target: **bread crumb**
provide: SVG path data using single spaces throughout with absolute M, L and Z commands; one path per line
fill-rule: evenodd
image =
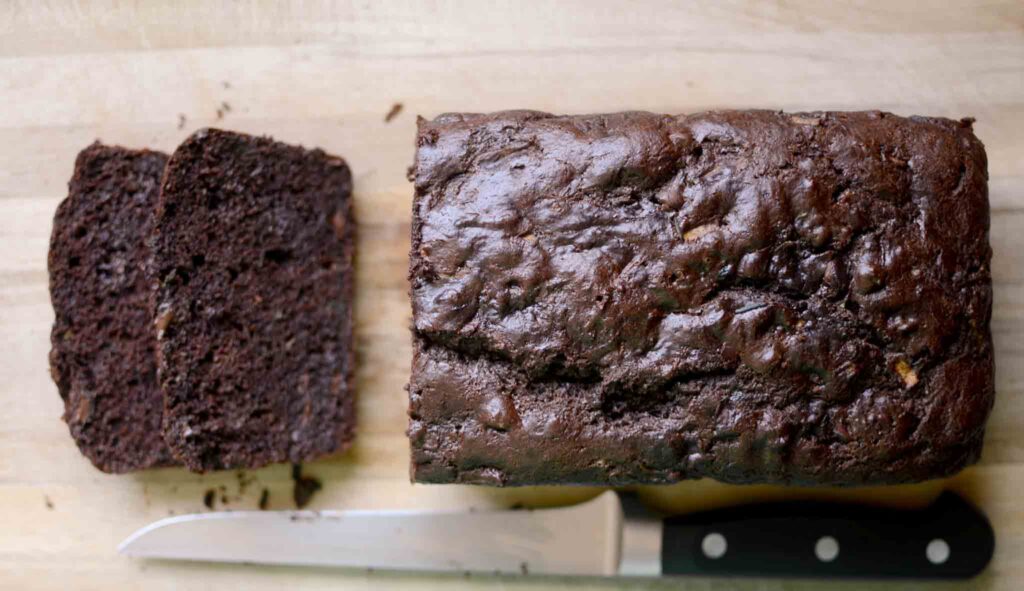
M 302 476 L 302 468 L 301 464 L 293 464 L 292 471 L 292 478 L 294 482 L 293 495 L 293 499 L 297 508 L 302 509 L 309 503 L 315 493 L 322 488 L 321 482 L 316 478 Z
M 392 105 L 390 109 L 387 113 L 384 118 L 384 122 L 387 123 L 391 122 L 392 120 L 400 114 L 404 107 L 403 103 L 397 102 Z
M 250 484 L 256 482 L 256 478 L 253 476 L 248 474 L 243 470 L 238 470 L 236 473 L 236 477 L 238 485 L 238 493 L 240 496 L 245 494 Z

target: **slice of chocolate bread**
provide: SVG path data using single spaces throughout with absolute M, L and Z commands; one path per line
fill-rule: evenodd
M 78 154 L 67 197 L 59 206 L 55 216 L 48 259 L 51 297 L 55 312 L 50 359 L 52 375 L 65 402 L 64 419 L 82 453 L 104 472 L 120 473 L 174 463 L 161 435 L 162 397 L 157 383 L 150 307 L 151 283 L 147 242 L 167 156 L 158 152 L 129 150 L 95 143 Z
M 353 436 L 354 409 L 350 378 L 353 351 L 351 318 L 353 229 L 350 211 L 351 174 L 344 160 L 316 151 L 242 134 L 210 129 L 197 131 L 178 148 L 168 163 L 154 231 L 154 266 L 160 283 L 154 307 L 160 381 L 165 397 L 165 437 L 174 453 L 192 470 L 257 467 L 273 462 L 300 462 L 347 448 Z

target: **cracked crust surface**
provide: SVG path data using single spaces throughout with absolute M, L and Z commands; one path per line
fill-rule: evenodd
M 850 484 L 911 482 L 954 473 L 977 459 L 993 398 L 986 154 L 967 121 L 899 116 L 877 112 L 841 113 L 713 112 L 684 116 L 631 113 L 572 117 L 517 111 L 488 114 L 448 114 L 418 125 L 410 274 L 415 349 L 410 389 L 411 474 L 416 481 L 515 485 L 557 483 L 658 483 L 705 476 L 731 482 Z
M 353 227 L 350 204 L 351 174 L 342 158 L 253 136 L 209 129 L 196 132 L 178 148 L 169 161 L 161 195 L 154 238 L 154 267 L 159 283 L 154 306 L 160 380 L 165 396 L 164 436 L 174 453 L 192 470 L 255 468 L 273 462 L 302 462 L 347 448 L 354 434 L 354 408 L 352 388 L 352 281 Z
M 161 434 L 162 398 L 156 379 L 155 344 L 149 312 L 151 281 L 148 239 L 167 155 L 161 153 L 103 145 L 97 142 L 78 154 L 67 198 L 60 204 L 55 215 L 48 258 L 50 291 L 55 313 L 50 358 L 51 371 L 65 405 L 63 418 L 82 453 L 103 472 L 121 473 L 175 464 Z

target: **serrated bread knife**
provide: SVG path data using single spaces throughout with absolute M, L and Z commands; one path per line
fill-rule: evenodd
M 988 519 L 959 497 L 947 491 L 923 511 L 813 502 L 791 502 L 743 506 L 664 518 L 645 509 L 634 496 L 609 491 L 587 502 L 563 508 L 537 510 L 459 511 L 238 511 L 177 516 L 158 521 L 129 536 L 118 550 L 133 557 L 245 563 L 329 566 L 396 570 L 611 576 L 718 575 L 836 578 L 969 578 L 984 569 L 993 554 L 995 539 Z

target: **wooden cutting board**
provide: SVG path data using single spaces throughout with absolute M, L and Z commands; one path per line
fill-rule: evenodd
M 344 588 L 471 589 L 500 584 L 520 589 L 585 588 L 573 580 L 407 575 L 304 569 L 138 562 L 117 556 L 115 547 L 130 531 L 166 515 L 206 510 L 202 498 L 212 489 L 217 509 L 252 509 L 267 489 L 271 508 L 292 507 L 289 467 L 196 476 L 174 468 L 126 476 L 102 475 L 80 456 L 60 419 L 61 404 L 47 367 L 51 313 L 45 264 L 52 214 L 65 193 L 75 153 L 94 140 L 168 150 L 200 126 L 220 126 L 325 149 L 348 158 L 354 172 L 359 232 L 357 316 L 359 437 L 351 453 L 305 467 L 325 484 L 311 508 L 503 507 L 516 503 L 555 505 L 590 498 L 597 488 L 545 488 L 502 490 L 454 486 L 413 486 L 408 483 L 404 387 L 410 359 L 406 274 L 411 188 L 404 175 L 412 160 L 415 117 L 460 110 L 481 111 L 525 107 L 569 114 L 634 109 L 679 113 L 713 108 L 860 109 L 977 118 L 976 131 L 989 150 L 998 398 L 981 464 L 949 481 L 902 487 L 842 490 L 728 486 L 705 481 L 641 490 L 653 504 L 680 510 L 775 498 L 842 498 L 911 506 L 925 504 L 947 485 L 981 505 L 997 527 L 998 544 L 993 566 L 970 586 L 981 589 L 1020 589 L 1024 584 L 1024 511 L 1019 504 L 1024 483 L 1024 8 L 1019 1 L 927 2 L 628 3 L 624 2 L 415 2 L 303 3 L 290 7 L 271 2 L 14 2 L 0 2 L 0 408 L 0 589 L 97 589 L 194 587 L 339 589 Z M 826 588 L 817 582 L 688 579 L 680 584 L 634 583 L 631 588 L 782 590 Z M 875 588 L 932 588 L 909 583 Z

